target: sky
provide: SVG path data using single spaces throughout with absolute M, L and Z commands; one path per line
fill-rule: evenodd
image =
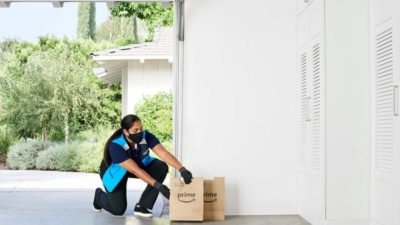
M 37 41 L 37 37 L 49 34 L 62 38 L 66 36 L 71 39 L 76 38 L 77 17 L 78 3 L 74 2 L 64 3 L 64 8 L 54 8 L 52 4 L 48 2 L 36 3 L 28 3 L 11 3 L 10 8 L 0 8 L 0 41 L 9 38 L 15 38 L 19 40 L 24 40 L 36 42 Z M 106 3 L 97 2 L 96 5 L 96 25 L 98 25 L 105 21 L 109 15 Z

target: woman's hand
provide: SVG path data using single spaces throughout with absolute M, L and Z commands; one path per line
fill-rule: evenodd
M 170 165 L 179 171 L 185 182 L 187 184 L 191 183 L 192 178 L 192 173 L 184 167 L 182 165 L 173 155 L 166 150 L 162 144 L 157 144 L 152 150 L 165 162 L 169 165 Z
M 191 172 L 184 167 L 183 167 L 179 169 L 179 171 L 181 175 L 184 180 L 185 184 L 190 184 L 192 179 L 193 179 L 192 174 Z
M 159 190 L 162 195 L 168 199 L 170 198 L 170 190 L 167 186 L 162 184 L 157 181 L 156 180 L 153 187 Z

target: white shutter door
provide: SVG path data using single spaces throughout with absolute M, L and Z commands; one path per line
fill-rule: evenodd
M 393 96 L 394 75 L 393 64 L 393 32 L 392 27 L 384 27 L 384 29 L 378 29 L 376 34 L 375 41 L 376 42 L 375 49 L 376 53 L 375 60 L 376 64 L 375 73 L 376 97 L 376 132 L 375 130 L 376 150 L 375 157 L 376 173 L 376 177 L 392 180 L 394 179 L 395 166 L 394 137 Z
M 302 170 L 308 170 L 310 162 L 309 158 L 310 152 L 309 154 L 310 146 L 310 129 L 309 125 L 310 117 L 310 102 L 308 82 L 307 59 L 307 52 L 302 52 L 300 56 L 300 68 L 301 90 L 301 136 L 300 161 L 299 163 Z
M 310 99 L 309 92 L 310 94 L 308 59 L 309 61 L 308 52 L 304 49 L 300 51 L 299 60 L 300 87 L 301 101 L 301 112 L 300 123 L 301 127 L 300 130 L 301 134 L 299 158 L 299 183 L 298 181 L 300 195 L 299 198 L 299 207 L 301 214 L 305 214 L 309 211 L 310 205 L 310 182 L 309 178 L 310 152 L 310 145 L 311 147 L 310 138 L 311 128 L 310 124 L 311 116 L 310 104 L 311 97 Z
M 325 147 L 324 141 L 325 133 L 324 125 L 325 121 L 325 101 L 324 89 L 325 71 L 324 66 L 325 62 L 324 39 L 324 6 L 322 0 L 315 0 L 297 17 L 298 22 L 299 42 L 300 49 L 299 54 L 299 68 L 301 92 L 301 139 L 299 157 L 299 209 L 300 215 L 313 225 L 323 225 L 325 222 Z
M 396 96 L 396 86 L 399 82 L 398 58 L 400 54 L 399 49 L 399 21 L 388 15 L 385 19 L 382 13 L 375 11 L 373 20 L 372 47 L 372 61 L 373 67 L 370 69 L 373 74 L 372 80 L 373 84 L 373 109 L 372 113 L 373 117 L 373 144 L 371 158 L 371 216 L 372 224 L 379 225 L 400 225 L 400 189 L 399 136 L 399 118 L 396 114 L 396 108 L 398 104 L 398 99 Z M 383 12 L 387 13 L 395 5 L 381 5 Z M 377 7 L 372 10 L 378 10 Z
M 320 43 L 318 42 L 312 46 L 312 91 L 313 89 L 312 96 L 312 116 L 312 143 L 311 166 L 314 171 L 321 171 L 322 149 L 322 129 L 321 113 L 323 109 L 322 106 L 321 92 L 322 84 L 321 79 L 322 81 L 321 74 L 321 58 Z

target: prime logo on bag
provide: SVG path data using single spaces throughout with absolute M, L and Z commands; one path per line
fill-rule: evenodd
M 199 177 L 195 177 L 190 184 L 184 184 L 180 177 L 173 177 L 170 181 L 171 188 L 170 203 L 170 221 L 200 221 L 225 220 L 225 181 L 224 177 L 215 177 L 214 179 L 206 180 Z
M 204 202 L 207 203 L 211 203 L 219 200 L 217 198 L 217 193 L 215 193 L 205 192 L 204 195 Z
M 194 202 L 196 199 L 196 194 L 194 193 L 190 193 L 185 192 L 181 193 L 178 193 L 178 199 L 180 202 L 187 203 Z
M 203 178 L 195 177 L 190 184 L 184 184 L 180 177 L 173 177 L 170 181 L 171 189 L 170 202 L 170 221 L 204 221 L 204 201 L 203 197 L 204 191 L 204 182 Z

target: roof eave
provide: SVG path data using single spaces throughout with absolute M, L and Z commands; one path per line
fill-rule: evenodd
M 98 56 L 92 56 L 93 60 L 98 61 L 105 61 L 124 60 L 138 60 L 142 62 L 143 62 L 146 60 L 168 60 L 169 63 L 172 63 L 173 57 L 170 55 L 150 55 L 146 56 L 124 55 L 118 55 L 114 56 L 106 55 L 100 55 Z

